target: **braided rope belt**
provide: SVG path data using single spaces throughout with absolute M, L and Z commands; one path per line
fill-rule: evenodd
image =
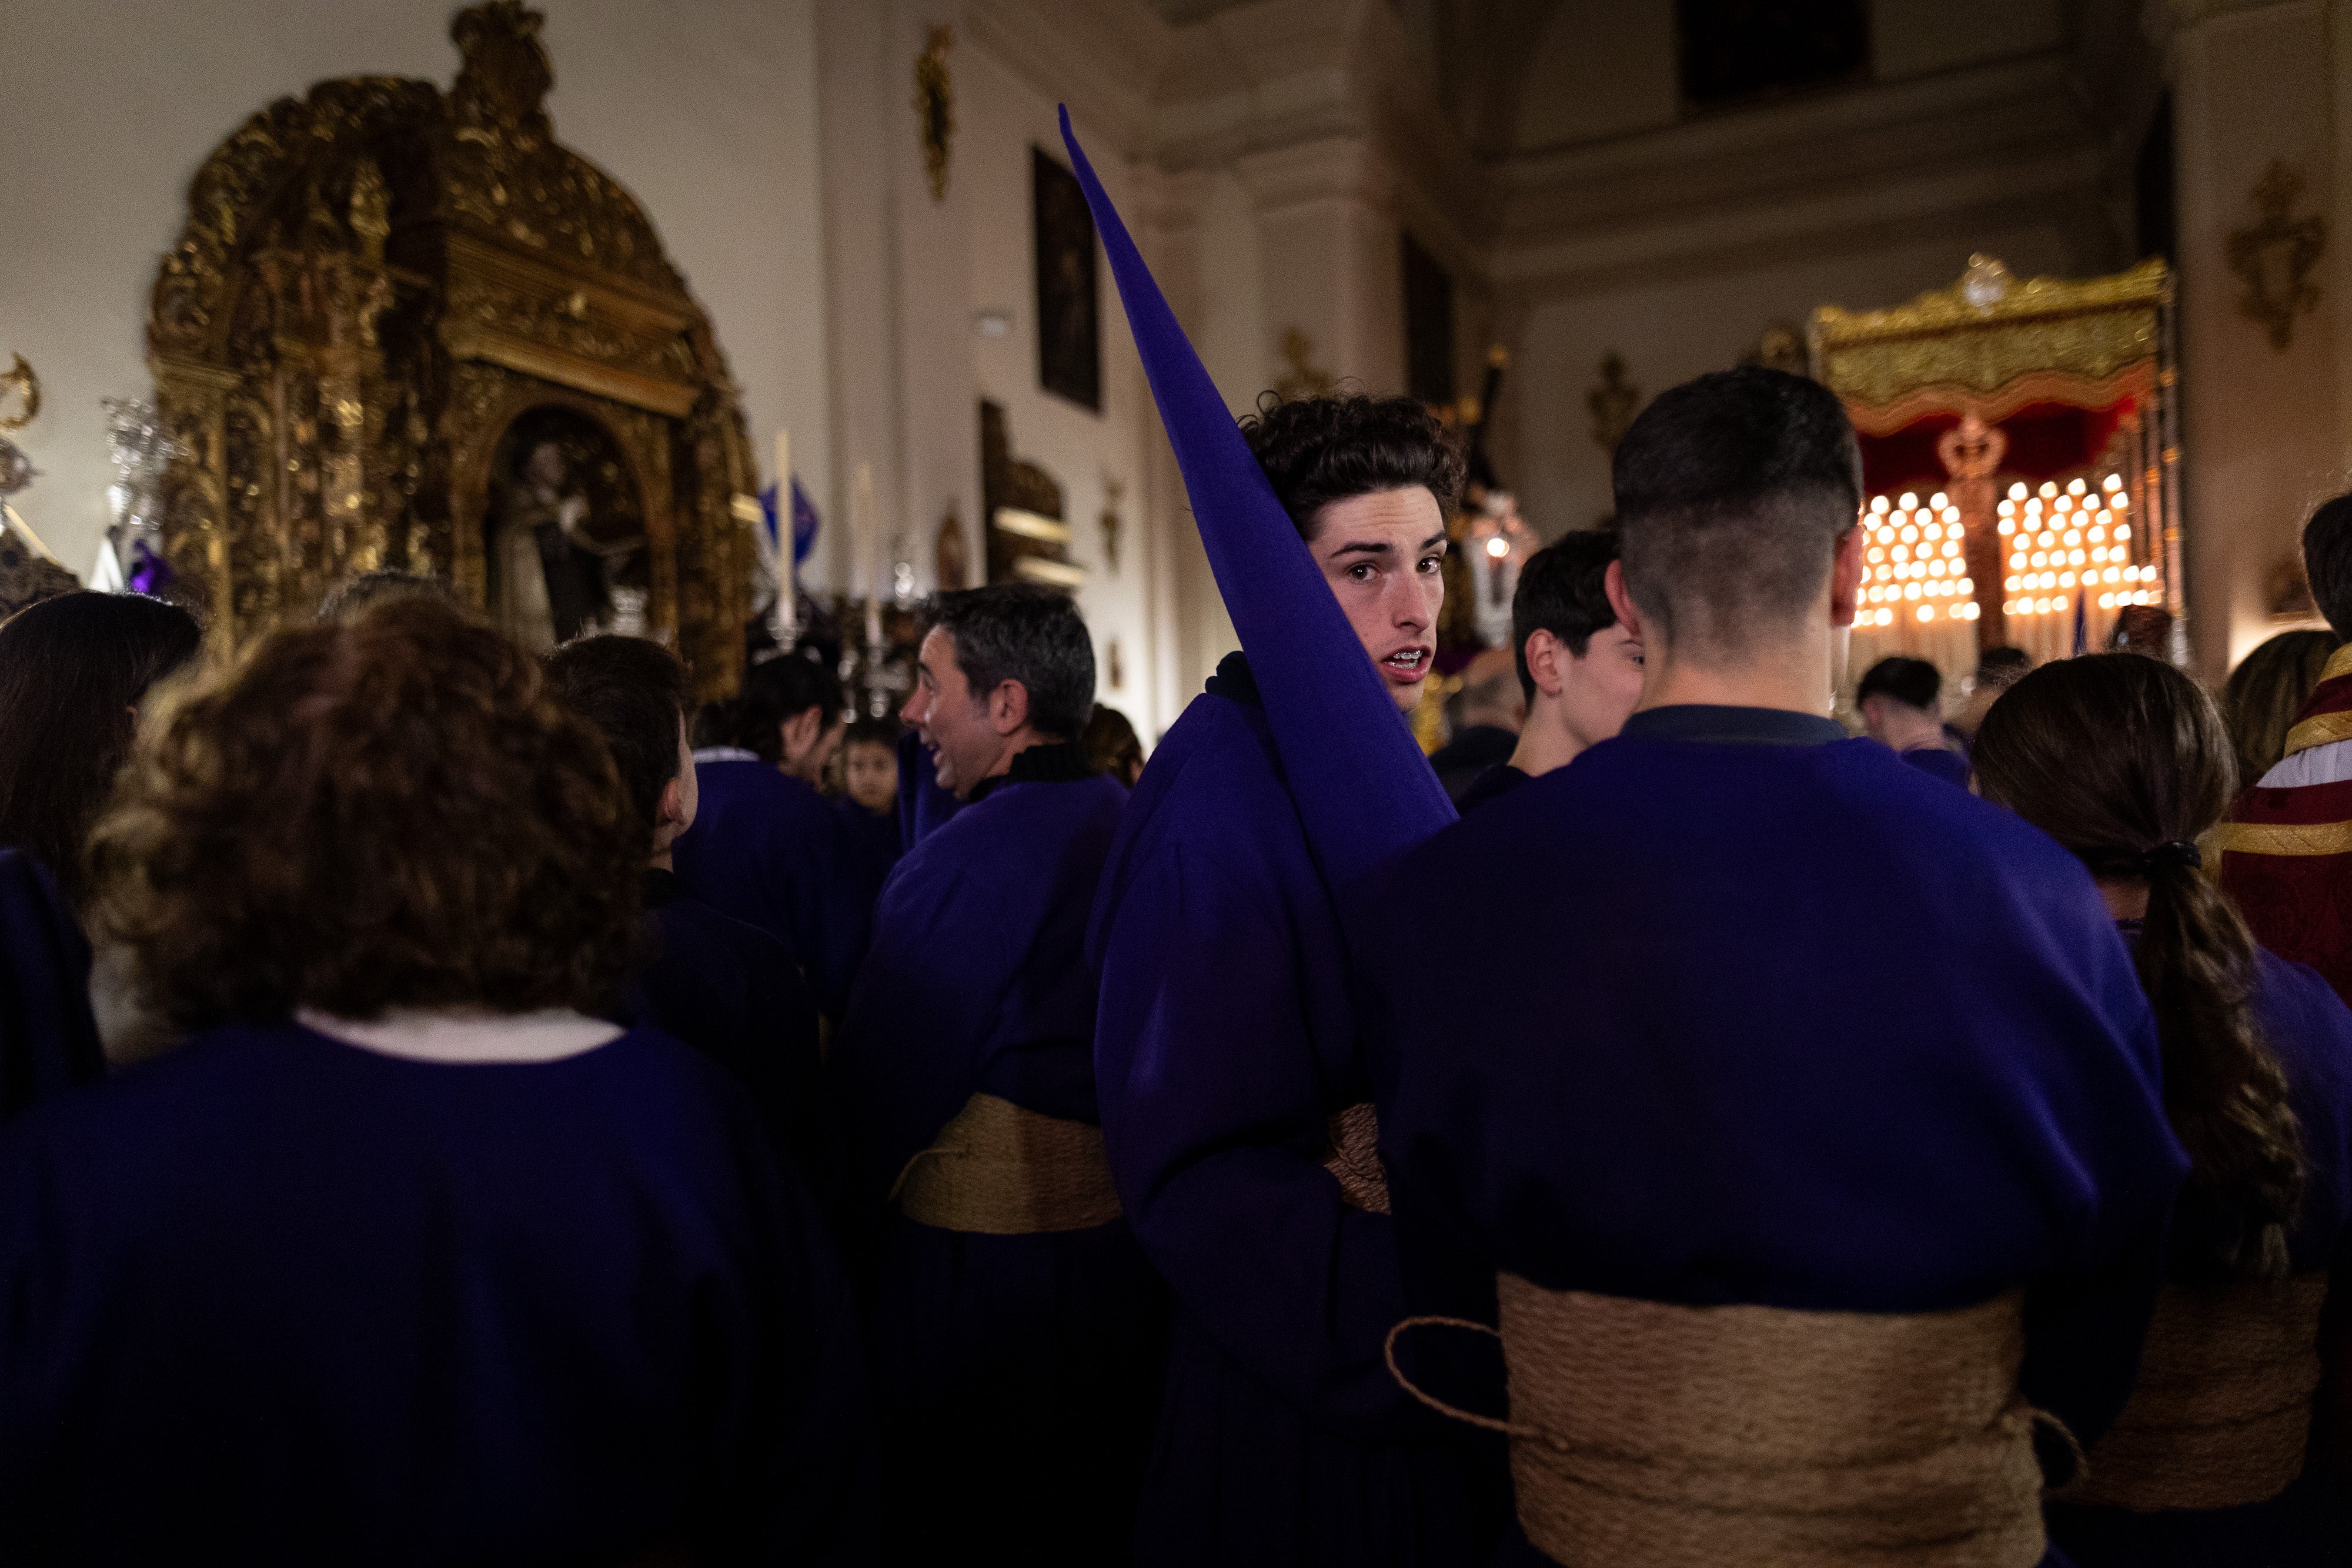
M 2081 1479 L 2056 1495 L 2063 1501 L 2114 1506 L 2143 1512 L 2167 1509 L 2218 1509 L 2266 1500 L 2284 1490 L 2303 1469 L 2322 1367 L 2316 1343 L 2328 1277 L 2315 1273 L 2286 1280 L 2167 1286 L 2159 1296 L 2133 1393 L 2114 1426 L 2093 1448 Z
M 932 1145 L 909 1159 L 893 1189 L 892 1199 L 906 1218 L 938 1228 L 995 1235 L 1023 1235 L 1092 1228 L 1119 1218 L 1123 1212 L 1112 1181 L 1101 1129 L 1089 1124 L 1043 1115 L 995 1096 L 976 1093 L 942 1129 Z
M 1384 1169 L 1378 1152 L 1379 1128 L 1375 1107 L 1370 1103 L 1359 1103 L 1329 1114 L 1327 1124 L 1328 1150 L 1321 1163 L 1339 1183 L 1345 1203 L 1364 1211 L 1385 1216 L 1391 1212 Z
M 1861 1314 L 1739 1306 L 1696 1308 L 1540 1288 L 1507 1272 L 1496 1282 L 1513 1420 L 1499 1422 L 1445 1406 L 1412 1387 L 1394 1361 L 1397 1335 L 1421 1323 L 1498 1331 L 1457 1319 L 1408 1318 L 1389 1335 L 1390 1367 L 1409 1391 L 1448 1416 L 1509 1434 L 1518 1519 L 1532 1544 L 1568 1568 L 2033 1568 L 2045 1552 L 2032 1411 L 2017 1391 L 2024 1340 L 2020 1291 L 1966 1309 L 1916 1314 Z

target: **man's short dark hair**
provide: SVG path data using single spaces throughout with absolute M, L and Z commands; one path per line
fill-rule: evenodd
M 2352 493 L 2323 501 L 2307 521 L 2302 533 L 2302 549 L 2308 580 L 2316 606 L 2340 641 L 2352 641 Z
M 2002 644 L 1985 649 L 1980 653 L 1974 679 L 1979 689 L 1989 685 L 2004 689 L 2020 680 L 2033 668 L 2033 661 L 2030 653 L 2017 647 Z
M 1895 654 L 1877 661 L 1863 676 L 1856 690 L 1856 705 L 1872 696 L 1886 696 L 1917 709 L 1937 711 L 1942 677 L 1935 665 L 1924 660 Z
M 1676 643 L 1737 657 L 1757 638 L 1790 628 L 1819 594 L 1830 573 L 1835 539 L 1855 526 L 1861 491 L 1859 448 L 1851 423 L 1834 393 L 1808 379 L 1757 366 L 1706 375 L 1664 392 L 1636 419 L 1614 451 L 1613 486 L 1626 586 L 1638 608 Z
M 637 818 L 649 831 L 657 824 L 662 790 L 679 772 L 680 726 L 687 701 L 687 674 L 681 662 L 665 646 L 639 637 L 601 633 L 573 640 L 546 655 L 544 663 L 550 688 L 558 700 L 604 735 Z
M 1239 421 L 1244 438 L 1301 537 L 1312 538 L 1317 513 L 1328 504 L 1363 495 L 1423 486 L 1434 496 L 1442 511 L 1453 507 L 1465 480 L 1465 458 L 1455 439 L 1422 403 L 1411 398 L 1346 395 L 1286 400 L 1271 392 L 1261 395 L 1255 413 Z
M 1573 656 L 1584 657 L 1591 636 L 1616 622 L 1605 591 L 1606 568 L 1619 557 L 1619 540 L 1613 532 L 1582 529 L 1566 534 L 1531 557 L 1522 569 L 1513 597 L 1512 614 L 1515 664 L 1521 688 L 1531 704 L 1537 691 L 1525 657 L 1528 640 L 1538 630 L 1547 631 L 1562 642 Z
M 697 747 L 729 747 L 751 752 L 761 761 L 775 765 L 782 760 L 782 726 L 814 707 L 823 709 L 829 718 L 841 713 L 845 701 L 840 683 L 831 667 L 810 649 L 774 654 L 747 670 L 736 696 L 705 705 L 694 719 L 694 742 Z
M 1019 681 L 1027 693 L 1029 722 L 1041 735 L 1066 742 L 1082 736 L 1093 707 L 1096 669 L 1090 634 L 1074 602 L 1064 592 L 1038 584 L 1015 582 L 940 593 L 930 601 L 927 625 L 952 637 L 955 658 L 976 704 L 982 704 L 1006 680 Z

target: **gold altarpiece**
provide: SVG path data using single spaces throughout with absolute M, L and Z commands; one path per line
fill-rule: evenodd
M 635 199 L 608 175 L 556 141 L 543 102 L 553 75 L 539 37 L 542 16 L 508 0 L 462 10 L 451 25 L 464 63 L 451 90 L 396 77 L 332 79 L 256 114 L 212 153 L 191 184 L 188 221 L 153 286 L 148 340 L 159 407 L 177 448 L 163 485 L 165 544 L 176 578 L 205 603 L 215 649 L 231 649 L 280 621 L 306 618 L 327 590 L 364 571 L 388 568 L 447 579 L 476 607 L 488 604 L 493 513 L 526 445 L 557 444 L 598 528 L 643 541 L 629 553 L 646 632 L 670 642 L 690 664 L 701 695 L 731 692 L 740 676 L 755 549 L 743 517 L 756 481 L 736 392 L 711 329 Z
M 1957 285 L 1889 309 L 1855 312 L 1825 306 L 1813 314 L 1810 347 L 1814 374 L 1843 400 L 1862 444 L 1868 534 L 1864 589 L 1851 650 L 1849 680 L 1876 658 L 1897 652 L 1931 660 L 1953 681 L 1970 674 L 1983 647 L 2021 645 L 2038 660 L 2104 645 L 2120 620 L 2142 605 L 2181 615 L 2180 453 L 2173 349 L 2174 276 L 2160 258 L 2102 278 L 2017 280 L 1997 259 L 1978 256 Z

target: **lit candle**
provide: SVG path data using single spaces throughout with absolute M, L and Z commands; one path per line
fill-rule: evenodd
M 797 641 L 796 613 L 797 604 L 794 510 L 789 432 L 780 427 L 775 435 L 776 507 L 776 564 L 777 595 L 772 631 L 779 648 L 790 649 Z
M 856 474 L 856 512 L 859 522 L 853 543 L 856 555 L 855 567 L 865 599 L 866 639 L 869 648 L 879 648 L 882 639 L 879 597 L 878 530 L 870 464 L 860 462 Z

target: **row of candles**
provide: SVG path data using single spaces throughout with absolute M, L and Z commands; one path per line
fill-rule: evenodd
M 2003 612 L 2013 617 L 2070 612 L 2075 596 L 2096 592 L 2101 610 L 2164 601 L 2158 567 L 2131 562 L 2130 499 L 2120 476 L 2108 474 L 2095 491 L 2080 476 L 2063 486 L 2044 481 L 2036 491 L 2018 481 L 1999 502 L 1997 528 L 2006 565 Z M 1942 491 L 1922 503 L 1914 491 L 1895 497 L 1874 497 L 1866 507 L 1864 588 L 1855 623 L 1862 628 L 1892 626 L 1901 612 L 1920 622 L 1976 620 L 1981 614 L 1963 558 L 1964 527 L 1959 510 Z

